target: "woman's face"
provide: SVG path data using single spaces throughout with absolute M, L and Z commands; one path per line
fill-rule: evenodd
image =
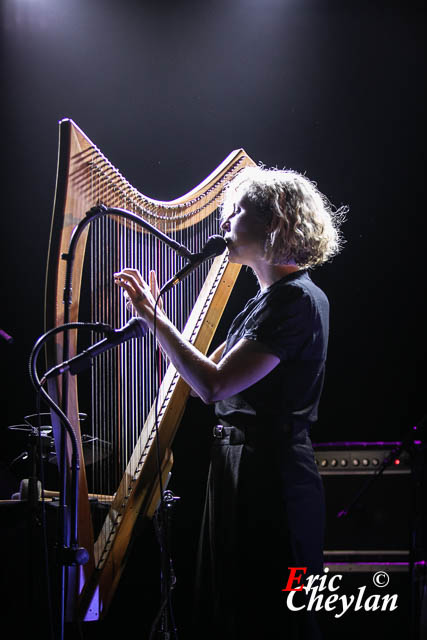
M 262 221 L 255 205 L 251 202 L 244 191 L 238 193 L 232 209 L 221 225 L 221 229 L 225 232 L 224 236 L 229 254 L 229 261 L 233 263 L 244 264 L 251 266 L 255 260 L 264 257 L 266 236 L 266 223 Z

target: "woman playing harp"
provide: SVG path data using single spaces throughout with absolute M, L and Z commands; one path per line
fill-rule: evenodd
M 219 425 L 215 427 L 199 553 L 198 599 L 196 612 L 198 637 L 229 638 L 275 637 L 282 632 L 288 636 L 290 624 L 302 630 L 301 638 L 317 637 L 313 623 L 303 610 L 298 614 L 288 612 L 283 591 L 291 566 L 307 567 L 306 575 L 322 573 L 324 510 L 322 483 L 315 464 L 309 431 L 316 418 L 323 383 L 327 348 L 329 307 L 327 297 L 311 280 L 307 270 L 328 260 L 340 250 L 339 224 L 342 219 L 342 211 L 333 212 L 327 200 L 307 178 L 293 171 L 246 167 L 233 179 L 227 189 L 222 206 L 222 224 L 230 261 L 251 267 L 259 282 L 259 291 L 232 323 L 226 341 L 208 359 L 185 340 L 161 310 L 157 313 L 156 326 L 157 338 L 163 350 L 181 375 L 205 403 L 214 403 Z M 153 330 L 155 300 L 158 290 L 155 274 L 150 273 L 150 285 L 144 282 L 137 270 L 127 268 L 114 275 L 116 283 L 125 290 L 136 310 Z

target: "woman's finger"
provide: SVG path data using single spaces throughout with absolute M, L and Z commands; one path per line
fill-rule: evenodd
M 132 302 L 132 300 L 126 290 L 123 290 L 126 309 L 126 310 L 131 313 L 134 309 Z
M 148 285 L 146 283 L 143 279 L 139 271 L 135 269 L 125 268 L 119 272 L 115 273 L 113 277 L 118 278 L 127 282 L 131 282 L 135 288 L 148 289 Z
M 116 278 L 115 282 L 118 286 L 122 288 L 129 298 L 134 302 L 138 296 L 138 292 L 133 288 L 131 284 L 123 280 L 117 280 Z
M 114 275 L 115 284 L 116 283 L 126 291 L 133 302 L 140 300 L 144 295 L 144 289 L 134 276 L 130 274 L 125 274 L 121 272 Z
M 147 286 L 138 271 L 134 270 L 127 269 L 121 271 L 114 274 L 114 277 L 116 281 L 118 280 L 132 284 L 135 288 L 139 288 L 143 289 Z
M 155 271 L 151 270 L 149 274 L 150 291 L 155 301 L 157 301 L 158 299 L 157 305 L 160 310 L 163 311 L 163 303 L 161 298 L 158 300 L 160 292 L 160 288 L 159 288 Z

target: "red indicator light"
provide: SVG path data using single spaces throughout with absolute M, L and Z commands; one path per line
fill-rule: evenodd
M 399 465 L 400 464 L 400 460 L 398 459 L 397 458 L 394 462 L 395 465 Z

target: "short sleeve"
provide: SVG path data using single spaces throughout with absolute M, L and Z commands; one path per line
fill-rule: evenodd
M 240 337 L 261 343 L 282 361 L 290 360 L 298 356 L 310 337 L 312 330 L 312 303 L 309 295 L 301 288 L 292 286 L 279 288 L 266 297 L 247 319 L 244 330 Z

